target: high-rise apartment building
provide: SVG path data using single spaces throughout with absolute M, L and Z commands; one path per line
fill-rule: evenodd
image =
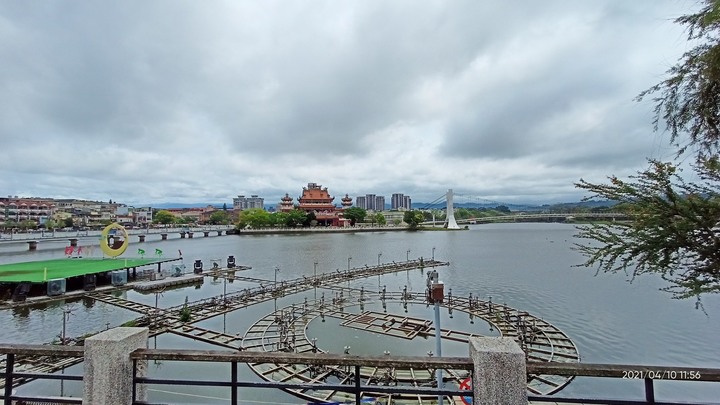
M 264 199 L 255 195 L 251 195 L 251 197 L 245 197 L 244 195 L 240 195 L 236 198 L 233 198 L 233 209 L 238 210 L 242 210 L 255 208 L 264 209 Z
M 375 210 L 378 211 L 383 211 L 385 208 L 385 197 L 383 196 L 376 196 L 375 201 Z
M 391 209 L 396 210 L 404 209 L 411 210 L 411 198 L 408 196 L 406 196 L 402 193 L 393 193 L 391 199 Z
M 359 208 L 366 209 L 367 209 L 366 201 L 366 197 L 362 196 L 358 196 L 357 198 L 356 196 L 356 202 L 355 206 Z
M 365 197 L 366 210 L 376 210 L 376 195 L 374 194 L 366 194 Z
M 410 196 L 404 196 L 403 199 L 403 208 L 410 210 L 412 209 L 412 204 Z

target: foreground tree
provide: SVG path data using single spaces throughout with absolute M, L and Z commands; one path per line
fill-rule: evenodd
M 676 22 L 688 26 L 688 39 L 699 44 L 684 54 L 678 63 L 668 71 L 669 78 L 638 95 L 640 100 L 652 94 L 655 105 L 655 130 L 662 126 L 670 132 L 673 145 L 677 148 L 676 158 L 684 157 L 690 150 L 694 155 L 693 173 L 701 180 L 695 183 L 685 181 L 675 163 L 650 160 L 650 167 L 625 182 L 612 175 L 609 184 L 594 184 L 581 180 L 575 185 L 592 193 L 587 199 L 600 198 L 619 202 L 632 221 L 626 224 L 590 225 L 581 227 L 579 235 L 585 242 L 576 244 L 576 248 L 586 256 L 585 266 L 599 266 L 599 271 L 614 272 L 622 271 L 633 277 L 647 273 L 658 273 L 671 284 L 666 290 L 672 292 L 674 298 L 699 297 L 702 293 L 720 293 L 720 162 L 718 155 L 720 138 L 720 0 L 705 0 L 701 12 L 677 18 Z

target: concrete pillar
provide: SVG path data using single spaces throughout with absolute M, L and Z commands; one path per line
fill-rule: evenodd
M 186 232 L 180 232 L 180 238 L 185 238 L 186 236 Z
M 139 238 L 139 242 L 145 242 L 146 235 L 138 235 Z
M 133 351 L 140 348 L 147 348 L 148 328 L 122 327 L 108 330 L 87 338 L 84 343 L 84 379 L 83 404 L 102 405 L 128 405 L 132 403 L 132 383 L 133 363 L 129 358 L 129 354 Z M 138 386 L 136 400 L 145 401 L 147 397 L 146 391 L 142 386 Z M 138 362 L 138 376 L 145 376 L 147 367 L 146 363 Z
M 77 247 L 78 241 L 78 239 L 76 238 L 71 238 L 69 239 L 70 243 L 70 246 L 73 247 Z
M 193 238 L 193 232 L 187 232 L 188 238 Z
M 222 234 L 222 230 L 218 230 L 217 232 L 217 236 L 221 236 Z
M 39 241 L 27 241 L 27 242 L 29 246 L 29 251 L 33 251 L 37 250 L 38 242 Z
M 504 337 L 471 337 L 469 341 L 470 356 L 474 363 L 473 404 L 480 405 L 528 405 L 527 392 L 526 361 L 525 354 L 512 338 Z
M 168 234 L 166 233 L 161 233 L 161 240 L 167 240 L 167 238 Z
M 203 231 L 204 237 L 208 237 L 209 235 L 209 231 Z

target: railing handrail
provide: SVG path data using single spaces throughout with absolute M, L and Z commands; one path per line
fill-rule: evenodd
M 235 352 L 227 351 L 201 350 L 149 349 L 138 349 L 130 354 L 130 360 L 161 360 L 217 362 L 262 363 L 354 366 L 384 367 L 447 368 L 463 370 L 473 370 L 473 363 L 470 358 L 462 357 L 397 356 L 370 356 L 324 353 L 305 353 L 242 351 Z
M 393 356 L 368 356 L 320 353 L 263 352 L 247 351 L 232 352 L 228 351 L 159 349 L 139 349 L 130 354 L 132 360 L 165 360 L 188 361 L 297 364 L 387 367 L 444 368 L 472 370 L 474 364 L 470 358 L 462 357 Z M 650 378 L 655 379 L 704 381 L 720 382 L 720 368 L 620 364 L 541 362 L 528 361 L 526 365 L 529 374 L 638 379 Z
M 84 357 L 84 346 L 52 345 L 24 344 L 16 344 L 0 343 L 0 354 L 13 354 L 18 355 L 41 356 L 77 357 Z

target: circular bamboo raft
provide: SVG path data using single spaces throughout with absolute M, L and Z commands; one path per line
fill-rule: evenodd
M 372 302 L 399 303 L 403 305 L 426 305 L 425 295 L 403 292 L 374 294 L 372 299 L 361 292 L 360 299 L 351 300 L 340 298 L 326 303 L 325 299 L 297 304 L 282 308 L 258 320 L 248 329 L 243 338 L 243 349 L 251 351 L 280 351 L 302 353 L 325 352 L 308 333 L 308 325 L 317 318 L 338 318 L 343 326 L 405 339 L 435 336 L 432 321 L 419 318 L 362 310 Z M 576 346 L 566 334 L 551 324 L 526 312 L 470 296 L 466 298 L 449 296 L 441 306 L 450 311 L 462 312 L 485 321 L 502 336 L 512 338 L 520 345 L 529 361 L 564 362 L 579 362 L 580 357 Z M 318 383 L 349 385 L 354 383 L 354 371 L 342 366 L 305 366 L 269 363 L 256 363 L 249 366 L 255 373 L 267 381 L 307 384 Z M 383 369 L 376 367 L 360 367 L 360 374 L 364 385 L 423 387 L 436 387 L 434 370 L 422 369 Z M 528 391 L 536 395 L 548 395 L 563 389 L 573 377 L 547 375 L 529 375 Z M 289 393 L 312 402 L 351 402 L 355 399 L 350 393 L 319 388 L 315 389 L 287 389 Z M 368 391 L 363 393 L 364 398 L 375 398 L 376 403 L 384 404 L 419 403 L 437 403 L 437 396 L 401 394 L 389 395 Z M 443 369 L 445 387 L 458 386 L 470 375 L 467 370 Z M 470 337 L 483 335 L 460 331 L 442 329 L 442 339 L 466 343 Z M 359 313 L 345 310 L 358 305 L 361 309 Z M 446 398 L 445 403 L 456 404 L 452 398 Z

